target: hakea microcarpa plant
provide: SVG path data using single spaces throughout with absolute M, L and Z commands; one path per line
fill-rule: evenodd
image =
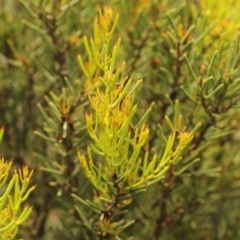
M 133 118 L 139 105 L 134 104 L 134 95 L 143 80 L 135 81 L 124 76 L 124 63 L 116 66 L 116 62 L 121 42 L 120 37 L 110 52 L 110 41 L 118 19 L 118 15 L 114 18 L 113 13 L 111 8 L 105 8 L 103 12 L 99 9 L 99 18 L 94 21 L 94 36 L 89 41 L 84 36 L 84 43 L 88 57 L 88 62 L 85 63 L 80 55 L 79 60 L 80 66 L 87 79 L 86 90 L 89 94 L 89 99 L 94 111 L 93 113 L 86 113 L 86 123 L 88 132 L 92 140 L 87 147 L 87 154 L 79 153 L 79 158 L 82 169 L 95 188 L 93 202 L 84 200 L 74 194 L 72 195 L 83 204 L 93 209 L 99 216 L 99 220 L 97 229 L 83 216 L 81 208 L 76 207 L 80 216 L 88 228 L 101 238 L 113 235 L 117 236 L 127 227 L 135 221 L 126 221 L 115 218 L 116 214 L 120 215 L 124 213 L 124 209 L 131 201 L 131 194 L 138 192 L 143 191 L 150 185 L 162 179 L 172 163 L 173 165 L 179 160 L 184 149 L 193 137 L 192 133 L 177 131 L 172 131 L 166 142 L 166 149 L 161 157 L 156 154 L 151 155 L 147 150 L 143 155 L 143 146 L 146 144 L 150 130 L 145 122 L 152 105 L 142 117 L 137 124 L 133 125 Z M 88 88 L 94 85 L 92 89 Z
M 25 166 L 21 169 L 15 170 L 13 176 L 9 182 L 8 179 L 12 165 L 12 161 L 8 162 L 5 162 L 3 156 L 0 159 L 0 188 L 5 188 L 5 191 L 2 192 L 0 198 L 0 240 L 6 240 L 13 239 L 16 235 L 18 231 L 18 227 L 26 221 L 30 215 L 32 211 L 32 207 L 27 205 L 23 207 L 23 202 L 28 198 L 30 194 L 35 188 L 35 186 L 28 188 L 29 183 L 33 173 L 33 170 L 29 171 L 28 167 Z M 0 132 L 0 141 L 3 134 L 3 127 Z

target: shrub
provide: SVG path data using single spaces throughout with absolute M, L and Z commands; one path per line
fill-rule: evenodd
M 17 233 L 17 238 L 32 239 L 221 239 L 237 239 L 240 235 L 238 228 L 239 217 L 238 206 L 239 128 L 238 124 L 239 106 L 239 58 L 238 7 L 235 1 L 228 2 L 175 0 L 147 1 L 98 1 L 93 0 L 21 1 L 6 1 L 0 9 L 0 32 L 1 124 L 6 128 L 1 149 L 6 158 L 14 157 L 13 166 L 28 166 L 34 170 L 32 181 L 38 188 L 32 192 L 35 187 L 30 188 L 27 195 L 29 204 L 33 206 L 29 219 Z

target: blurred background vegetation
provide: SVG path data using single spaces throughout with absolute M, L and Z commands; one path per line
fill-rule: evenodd
M 126 239 L 132 236 L 136 239 L 197 239 L 240 239 L 240 204 L 239 143 L 240 145 L 239 122 L 240 79 L 239 8 L 237 1 L 159 0 L 58 0 L 29 0 L 25 1 L 7 0 L 0 3 L 0 126 L 4 126 L 5 130 L 0 152 L 7 159 L 14 159 L 13 164 L 17 166 L 27 165 L 35 169 L 32 181 L 38 188 L 30 195 L 29 202 L 33 207 L 33 212 L 29 220 L 19 231 L 18 238 L 29 239 L 98 239 L 94 232 L 89 231 L 74 207 L 76 203 L 70 193 L 75 193 L 85 199 L 92 199 L 92 186 L 81 170 L 77 156 L 78 151 L 85 151 L 89 139 L 85 125 L 85 113 L 89 108 L 84 75 L 76 60 L 79 53 L 85 60 L 87 55 L 83 43 L 83 37 L 93 34 L 93 22 L 99 7 L 110 6 L 120 17 L 115 37 L 121 36 L 122 42 L 118 62 L 126 61 L 126 74 L 135 80 L 143 79 L 143 83 L 136 97 L 139 104 L 139 109 L 135 121 L 141 117 L 153 102 L 155 103 L 147 121 L 151 131 L 147 149 L 154 149 L 160 156 L 166 147 L 163 134 L 168 135 L 172 130 L 166 120 L 165 115 L 176 125 L 176 104 L 179 104 L 185 128 L 190 131 L 199 124 L 190 149 L 184 152 L 183 158 L 177 165 L 173 165 L 164 180 L 148 188 L 146 192 L 134 196 L 126 217 L 137 221 L 118 237 Z M 94 224 L 97 220 L 97 215 L 80 205 L 88 219 Z

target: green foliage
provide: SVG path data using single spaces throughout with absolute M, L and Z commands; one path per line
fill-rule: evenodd
M 3 174 L 6 193 L 0 198 L 3 214 L 8 213 L 10 218 L 3 218 L 10 233 L 18 238 L 31 239 L 159 239 L 236 239 L 240 238 L 239 223 L 239 168 L 239 62 L 240 57 L 238 4 L 233 1 L 214 1 L 164 0 L 102 1 L 92 0 L 30 1 L 17 1 L 9 0 L 0 7 L 0 101 L 1 123 L 5 129 L 1 151 L 8 158 L 13 157 L 15 161 L 2 164 L 7 174 L 12 164 L 34 168 L 34 174 L 25 167 L 21 171 L 16 169 L 10 182 Z M 38 185 L 38 191 L 33 191 L 34 187 L 27 189 L 31 175 L 33 182 Z M 19 208 L 19 203 L 27 199 L 33 207 Z M 29 221 L 18 232 L 18 227 L 32 211 Z M 15 221 L 11 221 L 13 211 Z
M 148 138 L 150 129 L 144 122 L 146 115 L 144 115 L 136 125 L 132 125 L 131 123 L 137 109 L 137 105 L 132 103 L 132 99 L 141 81 L 137 81 L 131 88 L 132 80 L 124 76 L 124 62 L 118 66 L 114 66 L 117 57 L 120 45 L 120 39 L 115 43 L 112 54 L 108 47 L 118 19 L 118 14 L 114 20 L 111 8 L 105 8 L 103 12 L 99 10 L 99 19 L 95 20 L 94 33 L 94 38 L 90 40 L 90 45 L 85 37 L 85 45 L 89 60 L 85 65 L 81 57 L 79 57 L 80 66 L 88 79 L 92 78 L 96 79 L 96 85 L 101 87 L 96 87 L 89 96 L 90 102 L 94 110 L 94 114 L 86 114 L 86 123 L 88 132 L 93 142 L 88 145 L 87 150 L 87 157 L 83 154 L 79 154 L 80 163 L 85 174 L 93 184 L 95 189 L 93 202 L 87 202 L 73 195 L 82 204 L 94 209 L 95 212 L 100 215 L 98 229 L 93 229 L 89 221 L 82 217 L 81 208 L 81 204 L 77 209 L 85 224 L 88 228 L 101 238 L 106 238 L 112 235 L 117 236 L 134 222 L 133 220 L 123 221 L 119 216 L 124 215 L 125 210 L 132 200 L 131 194 L 144 190 L 150 185 L 162 179 L 170 166 L 178 161 L 183 151 L 192 138 L 192 134 L 184 133 L 179 133 L 179 142 L 176 146 L 176 133 L 174 130 L 166 142 L 166 147 L 162 157 L 159 160 L 156 154 L 149 161 L 149 154 L 148 150 L 140 159 L 140 153 Z M 96 64 L 98 69 L 102 72 L 102 76 L 94 77 L 91 76 L 92 70 L 90 67 L 92 62 Z M 89 70 L 84 66 L 89 66 Z M 93 159 L 98 159 L 96 163 Z M 110 25 L 113 20 L 113 26 Z
M 30 173 L 26 165 L 22 170 L 15 170 L 11 180 L 7 183 L 10 170 L 12 165 L 12 161 L 10 162 L 5 162 L 2 156 L 0 162 L 0 185 L 1 189 L 0 206 L 0 239 L 2 240 L 13 239 L 15 235 L 16 235 L 18 231 L 18 227 L 26 221 L 30 215 L 32 211 L 32 207 L 26 206 L 22 207 L 24 201 L 28 198 L 30 194 L 35 188 L 35 186 L 28 189 L 28 186 L 33 173 L 33 169 Z M 2 127 L 0 130 L 0 143 L 3 136 L 4 129 Z

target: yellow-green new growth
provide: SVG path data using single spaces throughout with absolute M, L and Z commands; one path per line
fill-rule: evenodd
M 132 119 L 137 109 L 137 104 L 133 105 L 133 96 L 142 80 L 133 83 L 132 79 L 124 76 L 124 63 L 116 66 L 116 60 L 121 42 L 119 38 L 112 51 L 110 49 L 110 41 L 118 19 L 118 15 L 114 19 L 112 9 L 108 8 L 103 11 L 99 10 L 99 19 L 95 19 L 94 26 L 94 38 L 90 40 L 90 45 L 86 37 L 84 40 L 89 62 L 84 65 L 80 56 L 79 59 L 80 66 L 85 73 L 88 82 L 91 70 L 85 67 L 90 66 L 92 61 L 96 63 L 96 68 L 100 69 L 102 73 L 94 77 L 98 84 L 93 92 L 88 98 L 95 112 L 86 114 L 86 123 L 88 132 L 93 142 L 88 145 L 88 158 L 79 153 L 80 162 L 86 174 L 95 187 L 103 192 L 107 192 L 108 181 L 111 181 L 111 176 L 113 173 L 117 174 L 118 178 L 122 178 L 121 185 L 126 190 L 140 188 L 144 187 L 153 181 L 161 180 L 169 165 L 174 163 L 179 159 L 181 152 L 192 139 L 192 134 L 183 133 L 178 135 L 179 141 L 179 147 L 175 147 L 176 141 L 176 133 L 174 130 L 167 142 L 166 149 L 161 160 L 155 154 L 149 163 L 149 154 L 147 151 L 142 160 L 140 157 L 142 148 L 147 141 L 150 130 L 143 120 L 140 120 L 141 126 L 132 126 Z M 93 158 L 92 153 L 102 157 L 97 163 L 105 167 L 98 168 Z M 99 87 L 100 83 L 104 86 Z M 173 148 L 177 148 L 174 152 Z M 103 184 L 103 178 L 105 183 Z
M 22 170 L 15 170 L 15 171 L 10 181 L 6 184 L 8 178 L 12 162 L 5 162 L 2 156 L 0 162 L 0 185 L 2 189 L 6 185 L 6 187 L 3 193 L 0 198 L 0 240 L 6 240 L 13 239 L 16 234 L 17 234 L 18 228 L 21 224 L 25 222 L 30 215 L 32 211 L 32 207 L 28 206 L 22 207 L 23 203 L 28 197 L 35 188 L 35 186 L 28 188 L 28 186 L 34 170 L 30 171 L 26 165 Z
M 160 158 L 155 154 L 150 161 L 149 151 L 143 153 L 143 147 L 147 142 L 150 130 L 145 121 L 148 115 L 144 115 L 137 125 L 131 124 L 138 106 L 134 102 L 133 96 L 143 80 L 135 81 L 124 76 L 124 63 L 117 65 L 116 61 L 121 42 L 119 38 L 111 52 L 110 45 L 113 31 L 117 25 L 118 14 L 114 19 L 112 9 L 108 8 L 103 11 L 99 10 L 99 19 L 94 21 L 94 38 L 90 38 L 90 44 L 85 36 L 84 43 L 88 57 L 88 61 L 84 64 L 82 58 L 79 56 L 79 64 L 87 79 L 86 90 L 89 94 L 89 100 L 93 109 L 93 113 L 86 113 L 86 123 L 88 132 L 92 140 L 87 147 L 87 157 L 84 153 L 79 153 L 79 161 L 86 175 L 92 183 L 96 190 L 94 201 L 91 205 L 100 212 L 109 212 L 111 216 L 113 212 L 120 211 L 131 202 L 131 193 L 143 190 L 150 184 L 162 179 L 169 168 L 171 164 L 175 164 L 180 158 L 182 152 L 186 146 L 192 139 L 193 135 L 183 132 L 179 134 L 173 129 L 172 133 L 166 141 L 166 148 L 162 157 Z M 103 234 L 117 235 L 133 221 L 131 221 L 126 224 L 112 220 L 105 213 L 101 213 L 99 227 Z M 77 199 L 89 207 L 89 203 L 72 194 Z M 90 224 L 86 219 L 82 219 L 88 227 Z

